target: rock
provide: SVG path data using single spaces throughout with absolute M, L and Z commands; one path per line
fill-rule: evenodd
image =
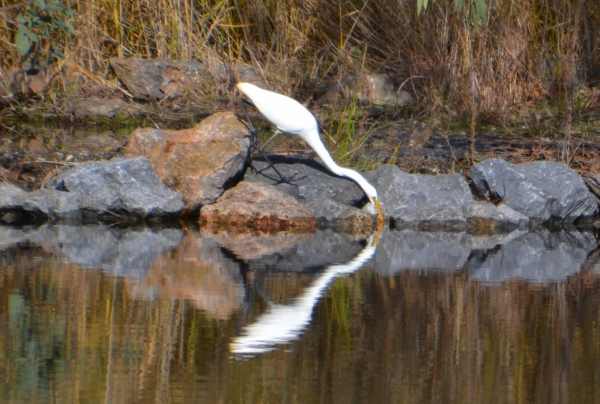
M 338 83 L 332 84 L 326 92 L 325 99 L 331 102 L 334 101 L 341 95 L 348 99 L 356 98 L 360 102 L 394 106 L 401 105 L 412 102 L 412 97 L 408 92 L 404 91 L 396 92 L 394 83 L 389 77 L 378 74 L 361 74 L 363 75 L 349 76 L 344 78 Z
M 517 228 L 526 229 L 530 220 L 504 204 L 499 207 L 486 202 L 473 202 L 463 206 L 463 213 L 467 221 L 468 227 L 471 232 L 476 232 L 480 234 L 492 234 L 498 232 L 509 231 Z
M 599 200 L 600 200 L 600 173 L 593 173 L 584 178 L 584 181 L 586 185 L 592 194 Z
M 145 100 L 159 100 L 181 96 L 191 90 L 203 92 L 209 91 L 214 82 L 212 75 L 207 67 L 198 61 L 189 61 L 162 59 L 142 59 L 136 58 L 126 59 L 112 58 L 109 62 L 116 75 L 134 97 Z
M 116 158 L 109 161 L 86 163 L 64 172 L 53 179 L 48 183 L 48 187 L 76 199 L 78 209 L 86 211 L 93 217 L 106 218 L 111 215 L 117 218 L 133 217 L 142 218 L 151 218 L 172 217 L 178 214 L 184 207 L 183 202 L 177 194 L 162 183 L 145 157 L 135 158 Z
M 225 192 L 215 204 L 202 207 L 200 211 L 200 221 L 210 228 L 218 229 L 227 228 L 230 232 L 234 229 L 242 233 L 246 232 L 250 229 L 263 232 L 283 231 L 312 232 L 316 226 L 316 221 L 312 213 L 293 198 L 278 190 L 274 187 L 259 183 L 249 182 L 242 182 L 235 187 Z
M 79 219 L 80 214 L 79 209 L 79 196 L 69 194 L 55 190 L 47 189 L 42 189 L 31 192 L 25 192 L 9 184 L 4 183 L 0 183 L 0 223 L 13 225 L 40 222 L 44 222 L 48 220 L 69 219 Z
M 287 177 L 295 176 L 291 184 L 283 183 L 272 168 L 264 170 L 269 165 L 265 161 L 253 160 L 251 167 L 246 173 L 244 181 L 259 182 L 276 186 L 280 190 L 293 197 L 300 203 L 309 209 L 316 218 L 320 228 L 333 228 L 339 231 L 356 232 L 362 233 L 376 228 L 376 214 L 358 209 L 369 202 L 362 189 L 352 180 L 334 175 L 326 167 L 316 160 L 276 156 L 268 156 L 282 174 Z
M 118 98 L 109 98 L 105 99 L 91 96 L 93 97 L 81 98 L 73 98 L 69 99 L 66 105 L 66 112 L 71 113 L 79 119 L 103 119 L 112 118 L 119 115 L 124 117 L 130 115 L 132 108 L 122 100 Z
M 215 202 L 229 184 L 234 182 L 244 172 L 249 154 L 250 140 L 246 126 L 242 124 L 232 112 L 215 113 L 192 128 L 181 130 L 138 129 L 131 134 L 125 152 L 127 156 L 141 155 L 147 157 L 163 182 L 177 191 L 182 197 L 188 211 L 195 211 L 202 206 Z
M 527 225 L 527 221 L 523 217 L 506 215 L 491 203 L 475 202 L 465 178 L 458 174 L 437 175 L 409 174 L 392 165 L 384 165 L 376 171 L 366 173 L 365 176 L 378 191 L 384 216 L 392 221 L 393 226 L 403 228 L 418 228 L 422 230 L 437 231 L 461 231 L 484 232 L 507 231 Z
M 238 63 L 236 66 L 237 82 L 245 82 L 253 84 L 261 88 L 266 88 L 268 87 L 264 80 L 262 76 L 257 73 L 252 67 L 246 64 L 242 63 Z
M 473 166 L 470 171 L 470 175 L 473 180 L 473 184 L 479 194 L 495 199 L 502 199 L 505 205 L 537 222 L 557 221 L 569 224 L 581 219 L 590 218 L 598 214 L 598 202 L 588 190 L 582 178 L 575 172 L 562 163 L 550 162 L 535 162 L 519 165 L 512 164 L 500 159 L 489 159 Z

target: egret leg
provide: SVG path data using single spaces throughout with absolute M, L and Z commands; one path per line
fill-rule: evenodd
M 250 105 L 253 105 L 246 100 L 242 98 L 240 100 L 240 105 L 242 109 L 246 119 L 249 124 L 252 137 L 252 143 L 256 146 L 259 153 L 265 160 L 269 165 L 257 172 L 260 173 L 269 168 L 273 168 L 274 171 L 278 174 L 281 179 L 281 182 L 296 186 L 296 184 L 292 184 L 291 182 L 297 173 L 289 177 L 285 177 L 279 172 L 271 161 L 264 152 L 264 150 L 269 143 L 282 133 L 281 131 L 277 131 L 262 147 L 258 147 L 258 133 L 248 115 L 244 104 L 247 103 Z

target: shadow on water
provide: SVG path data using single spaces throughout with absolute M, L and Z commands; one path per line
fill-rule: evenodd
M 600 300 L 600 267 L 595 234 L 584 232 L 517 232 L 490 236 L 409 230 L 384 232 L 378 240 L 324 231 L 311 234 L 216 234 L 188 229 L 120 229 L 103 226 L 46 225 L 20 228 L 0 227 L 0 346 L 5 354 L 0 360 L 0 377 L 6 381 L 0 392 L 1 402 L 46 402 L 51 397 L 68 397 L 67 402 L 289 402 L 591 402 L 600 400 L 600 334 L 597 311 Z

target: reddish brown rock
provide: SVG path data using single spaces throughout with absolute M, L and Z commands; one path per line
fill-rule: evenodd
M 274 232 L 279 231 L 310 232 L 314 231 L 316 227 L 316 220 L 310 211 L 290 196 L 269 185 L 259 183 L 241 182 L 240 184 L 224 193 L 215 204 L 203 207 L 200 211 L 200 221 L 206 224 L 208 228 L 217 229 L 226 228 L 230 232 L 242 233 L 250 231 Z
M 248 159 L 250 143 L 246 126 L 231 112 L 223 112 L 211 115 L 193 128 L 181 130 L 138 129 L 131 134 L 126 149 L 126 155 L 137 155 L 147 157 L 162 181 L 178 192 L 184 201 L 187 211 L 193 211 L 204 205 L 213 203 L 223 192 L 225 184 L 243 173 Z

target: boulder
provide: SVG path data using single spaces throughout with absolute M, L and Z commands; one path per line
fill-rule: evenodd
M 388 76 L 377 74 L 363 74 L 361 75 L 349 76 L 344 78 L 340 81 L 330 85 L 324 97 L 328 102 L 334 102 L 341 96 L 348 99 L 354 98 L 361 102 L 389 106 L 394 106 L 401 105 L 412 102 L 412 96 L 407 92 L 403 90 L 397 92 L 393 82 Z
M 264 80 L 263 76 L 257 73 L 255 69 L 249 65 L 240 62 L 236 66 L 237 82 L 245 82 L 253 84 L 261 88 L 267 88 L 267 85 Z
M 600 173 L 593 173 L 584 178 L 584 181 L 586 185 L 592 194 L 599 200 L 600 200 Z
M 230 111 L 211 115 L 192 128 L 181 130 L 138 129 L 131 134 L 125 152 L 129 156 L 146 156 L 154 167 L 161 180 L 180 194 L 188 211 L 195 211 L 204 205 L 214 203 L 227 187 L 243 174 L 247 163 L 251 143 L 246 126 Z
M 86 163 L 66 171 L 49 181 L 47 187 L 57 192 L 61 191 L 70 202 L 79 210 L 84 211 L 87 218 L 95 221 L 99 219 L 134 218 L 150 219 L 172 217 L 178 214 L 183 208 L 183 202 L 177 194 L 162 183 L 145 157 L 117 158 L 107 161 Z
M 498 159 L 489 159 L 473 166 L 470 170 L 470 175 L 473 181 L 473 186 L 478 194 L 493 199 L 501 199 L 505 205 L 539 223 L 553 221 L 571 224 L 578 220 L 588 219 L 598 214 L 598 203 L 595 197 L 590 193 L 581 177 L 574 171 L 564 164 L 553 162 L 534 162 L 517 165 Z
M 119 98 L 100 98 L 91 96 L 93 97 L 86 97 L 70 98 L 66 105 L 66 112 L 73 114 L 79 119 L 105 119 L 112 118 L 119 115 L 124 117 L 130 115 L 133 110 L 129 105 Z
M 379 196 L 384 215 L 392 221 L 393 226 L 401 228 L 418 228 L 422 230 L 432 230 L 486 232 L 507 231 L 527 225 L 528 219 L 512 212 L 508 216 L 491 203 L 479 202 L 475 201 L 465 178 L 458 174 L 437 175 L 409 174 L 392 165 L 384 165 L 377 170 L 364 175 L 378 191 Z
M 322 164 L 316 160 L 277 156 L 268 156 L 282 175 L 286 177 L 293 177 L 289 184 L 282 181 L 272 168 L 268 168 L 268 162 L 254 159 L 251 166 L 247 171 L 243 181 L 258 182 L 272 185 L 287 194 L 292 196 L 300 203 L 309 209 L 317 220 L 319 228 L 328 228 L 351 233 L 357 232 L 361 233 L 373 231 L 377 226 L 375 213 L 359 209 L 369 202 L 361 188 L 352 180 L 334 175 Z
M 251 182 L 242 182 L 235 187 L 225 192 L 215 204 L 202 207 L 200 211 L 200 221 L 205 223 L 207 227 L 215 229 L 224 228 L 234 231 L 244 233 L 250 229 L 254 231 L 269 232 L 280 231 L 313 232 L 316 226 L 316 221 L 312 213 L 293 198 L 272 186 L 264 184 Z
M 167 98 L 173 98 L 181 96 L 192 90 L 203 92 L 208 91 L 214 84 L 214 80 L 207 66 L 197 61 L 189 61 L 162 59 L 144 59 L 136 58 L 126 59 L 112 58 L 109 62 L 119 80 L 125 85 L 130 93 L 136 98 L 144 100 L 161 100 Z
M 42 189 L 31 192 L 26 192 L 7 183 L 0 183 L 0 223 L 5 224 L 13 225 L 29 223 L 44 222 L 48 220 L 69 219 L 78 219 L 80 214 L 79 209 L 79 196 L 69 194 L 55 190 L 47 189 Z

